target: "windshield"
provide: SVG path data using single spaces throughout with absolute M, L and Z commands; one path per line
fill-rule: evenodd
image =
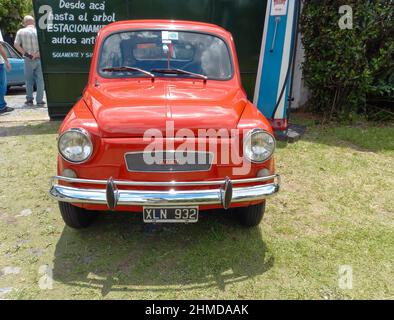
M 135 72 L 129 69 L 119 70 L 122 67 L 128 67 L 141 69 L 165 77 L 188 77 L 193 76 L 192 74 L 205 76 L 209 79 L 218 80 L 228 80 L 232 78 L 233 70 L 229 50 L 225 42 L 220 38 L 212 35 L 192 32 L 176 31 L 130 31 L 113 34 L 106 38 L 102 45 L 99 63 L 99 73 L 104 77 L 117 78 L 122 77 L 136 77 L 147 76 L 140 72 Z M 188 72 L 189 73 L 173 72 L 159 72 L 163 70 L 179 70 Z M 108 71 L 112 68 L 119 68 L 116 70 Z

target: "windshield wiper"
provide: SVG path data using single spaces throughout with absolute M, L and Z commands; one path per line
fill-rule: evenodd
M 136 67 L 123 66 L 121 67 L 111 67 L 103 68 L 102 71 L 105 72 L 139 72 L 144 74 L 152 78 L 152 82 L 153 80 L 154 82 L 155 76 L 154 74 L 150 72 Z
M 200 78 L 204 80 L 205 83 L 208 79 L 208 77 L 204 75 L 195 73 L 180 69 L 153 69 L 150 71 L 155 73 L 170 74 L 174 74 L 189 75 L 196 78 Z

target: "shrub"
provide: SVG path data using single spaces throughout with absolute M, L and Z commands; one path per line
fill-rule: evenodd
M 393 97 L 394 93 L 394 21 L 393 17 L 394 7 L 394 0 L 377 0 L 373 1 L 361 0 L 310 0 L 304 2 L 301 23 L 301 29 L 303 36 L 303 43 L 305 50 L 305 61 L 303 65 L 304 76 L 307 85 L 311 91 L 310 108 L 314 111 L 322 113 L 329 117 L 350 118 L 356 113 L 369 113 L 368 97 L 375 96 L 382 96 Z M 338 24 L 341 17 L 338 9 L 343 5 L 350 5 L 353 10 L 353 29 L 341 29 Z

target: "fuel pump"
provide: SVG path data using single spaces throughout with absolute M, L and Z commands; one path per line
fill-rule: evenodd
M 301 0 L 269 0 L 267 5 L 263 36 L 254 98 L 254 102 L 270 122 L 278 139 L 293 139 L 298 132 L 290 129 L 289 122 L 290 110 L 292 99 L 292 87 L 296 57 L 301 7 Z

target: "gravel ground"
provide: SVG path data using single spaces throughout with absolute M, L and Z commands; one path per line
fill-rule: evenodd
M 47 107 L 36 107 L 38 106 L 29 107 L 25 106 L 24 103 L 26 99 L 25 94 L 25 88 L 12 88 L 8 94 L 7 93 L 6 99 L 8 106 L 16 109 L 12 112 L 4 114 L 0 114 L 0 127 L 4 124 L 16 122 L 45 121 L 49 120 L 48 112 Z

